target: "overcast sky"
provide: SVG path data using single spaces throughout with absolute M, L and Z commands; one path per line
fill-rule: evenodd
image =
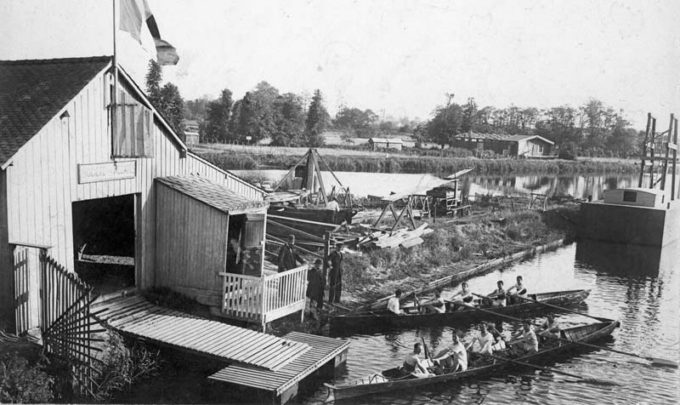
M 435 105 L 444 103 L 446 92 L 456 93 L 454 101 L 462 104 L 469 97 L 475 97 L 479 105 L 548 107 L 566 104 L 578 106 L 592 96 L 624 112 L 640 128 L 648 110 L 665 122 L 670 112 L 680 113 L 680 0 L 534 0 L 428 0 L 418 1 L 372 0 L 354 1 L 330 0 L 229 1 L 148 0 L 163 37 L 177 48 L 181 59 L 177 66 L 164 68 L 164 78 L 177 84 L 185 99 L 217 95 L 222 88 L 229 88 L 238 97 L 264 79 L 282 91 L 310 95 L 316 87 L 323 91 L 331 114 L 341 105 L 370 108 L 380 115 L 428 118 Z M 0 59 L 46 58 L 112 54 L 112 25 L 111 0 L 0 0 Z M 124 32 L 119 33 L 121 63 L 142 83 L 149 55 Z M 151 49 L 147 33 L 146 48 Z

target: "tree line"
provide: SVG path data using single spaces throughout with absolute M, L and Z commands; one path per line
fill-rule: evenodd
M 324 105 L 321 90 L 316 90 L 307 106 L 302 96 L 291 93 L 281 93 L 269 83 L 262 81 L 251 91 L 246 92 L 240 100 L 234 100 L 232 90 L 224 89 L 216 100 L 199 99 L 187 104 L 188 116 L 198 120 L 201 141 L 208 143 L 255 143 L 264 139 L 270 139 L 270 144 L 276 146 L 320 146 L 324 143 L 322 135 L 330 121 L 330 117 Z
M 617 110 L 596 99 L 591 99 L 576 108 L 566 105 L 541 109 L 533 107 L 511 107 L 499 108 L 491 106 L 479 107 L 473 97 L 462 104 L 453 103 L 453 94 L 448 95 L 447 103 L 436 107 L 427 121 L 419 122 L 405 117 L 398 119 L 382 119 L 372 110 L 341 105 L 333 120 L 326 109 L 321 91 L 317 89 L 308 103 L 306 97 L 292 93 L 282 93 L 264 80 L 238 100 L 234 100 L 232 92 L 228 89 L 222 90 L 219 97 L 213 100 L 202 98 L 185 102 L 174 84 L 168 83 L 161 87 L 162 72 L 160 66 L 151 60 L 147 77 L 147 90 L 150 100 L 179 134 L 183 137 L 182 119 L 198 120 L 201 143 L 254 143 L 268 138 L 272 146 L 320 146 L 324 144 L 323 132 L 329 129 L 340 131 L 344 138 L 367 137 L 392 134 L 413 135 L 417 144 L 432 143 L 442 146 L 453 145 L 456 138 L 466 133 L 538 135 L 553 141 L 560 152 L 569 155 L 616 156 L 627 157 L 639 154 L 642 134 L 631 127 L 622 110 Z
M 542 109 L 533 107 L 523 108 L 512 106 L 505 108 L 497 108 L 490 106 L 479 108 L 474 98 L 469 98 L 465 104 L 448 103 L 435 109 L 430 120 L 419 126 L 414 134 L 417 140 L 432 142 L 442 146 L 451 145 L 456 137 L 466 133 L 539 135 L 554 142 L 561 151 L 571 155 L 582 154 L 597 156 L 614 156 L 627 157 L 635 155 L 639 152 L 641 133 L 630 127 L 630 122 L 626 120 L 622 110 L 618 111 L 598 100 L 592 98 L 579 107 L 572 107 L 567 105 Z

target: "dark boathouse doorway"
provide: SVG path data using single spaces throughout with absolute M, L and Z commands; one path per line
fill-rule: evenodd
M 135 287 L 135 194 L 121 196 L 75 202 L 72 206 L 73 221 L 74 259 L 76 274 L 94 288 L 96 293 L 103 295 Z

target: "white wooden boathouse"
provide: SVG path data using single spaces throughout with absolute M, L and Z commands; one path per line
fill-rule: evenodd
M 39 326 L 44 317 L 41 301 L 66 297 L 40 297 L 40 280 L 37 274 L 41 253 L 65 270 L 82 277 L 94 268 L 97 272 L 95 280 L 117 280 L 101 287 L 103 292 L 112 293 L 163 286 L 192 297 L 226 317 L 262 323 L 303 309 L 306 284 L 306 267 L 275 275 L 262 274 L 266 207 L 262 190 L 194 155 L 150 103 L 144 93 L 122 67 L 118 69 L 118 93 L 116 106 L 112 105 L 113 71 L 110 56 L 44 60 L 0 61 L 0 306 L 5 325 L 15 325 L 20 333 Z M 121 256 L 121 250 L 130 258 L 112 266 L 105 261 L 82 264 L 89 257 L 108 258 Z M 229 262 L 229 238 L 240 244 L 238 265 Z M 119 274 L 129 272 L 128 281 L 120 280 Z M 278 282 L 281 277 L 289 278 L 291 282 Z M 284 287 L 289 290 L 271 292 Z

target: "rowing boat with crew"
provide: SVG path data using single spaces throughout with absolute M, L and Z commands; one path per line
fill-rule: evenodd
M 389 392 L 440 383 L 458 381 L 494 374 L 513 365 L 520 365 L 542 369 L 543 368 L 533 363 L 549 360 L 554 356 L 574 350 L 584 346 L 588 346 L 588 342 L 596 341 L 610 336 L 614 329 L 619 326 L 619 322 L 599 317 L 600 322 L 593 324 L 566 329 L 562 330 L 560 338 L 549 340 L 536 352 L 515 357 L 508 353 L 497 352 L 492 356 L 481 356 L 471 362 L 470 367 L 463 371 L 448 372 L 437 375 L 417 376 L 412 373 L 403 372 L 401 367 L 392 368 L 356 380 L 341 384 L 324 384 L 328 390 L 328 396 L 327 401 L 344 399 L 385 392 Z M 568 373 L 561 373 L 579 378 Z
M 550 305 L 571 306 L 582 302 L 589 296 L 590 290 L 584 289 L 528 294 L 525 299 L 518 300 L 510 305 L 495 307 L 484 299 L 480 300 L 476 306 L 463 303 L 447 302 L 443 312 L 436 312 L 423 313 L 420 306 L 414 301 L 401 306 L 402 314 L 398 315 L 386 308 L 372 311 L 337 314 L 331 318 L 331 325 L 332 329 L 381 328 L 387 328 L 408 327 L 418 325 L 445 325 L 463 321 L 472 322 L 495 317 L 492 313 L 483 309 L 492 309 L 500 315 L 506 315 L 523 316 L 530 313 L 544 312 Z

